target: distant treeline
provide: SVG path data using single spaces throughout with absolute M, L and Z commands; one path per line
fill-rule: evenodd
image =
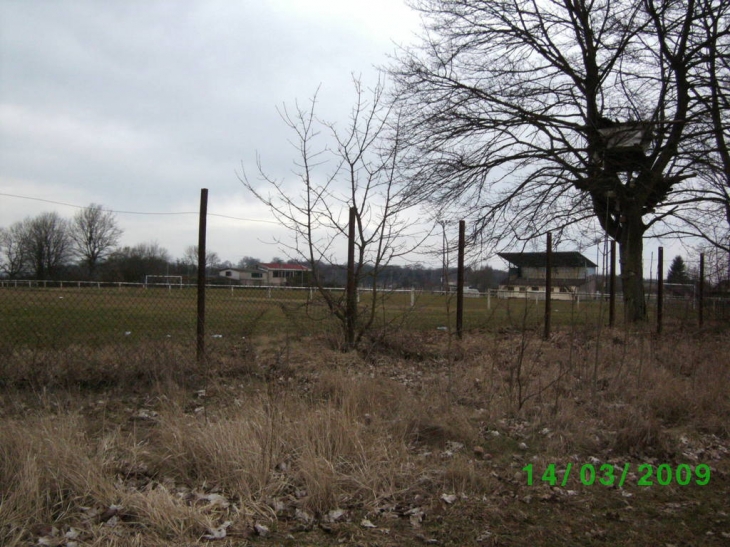
M 16 279 L 69 280 L 88 280 L 137 283 L 144 282 L 147 276 L 158 275 L 182 276 L 184 282 L 194 282 L 197 278 L 197 249 L 194 245 L 187 248 L 182 258 L 173 259 L 169 251 L 155 242 L 143 243 L 132 246 L 118 246 L 122 233 L 113 214 L 96 204 L 92 204 L 68 220 L 55 213 L 46 213 L 0 228 L 0 277 Z M 390 265 L 381 269 L 376 276 L 365 277 L 361 285 L 371 285 L 374 281 L 378 287 L 393 289 L 411 288 L 428 289 L 444 289 L 456 282 L 456 268 L 449 269 L 445 280 L 442 267 L 431 268 L 420 265 L 406 266 Z M 208 251 L 206 255 L 206 276 L 211 283 L 231 283 L 227 279 L 218 275 L 221 270 L 229 268 L 254 269 L 263 261 L 246 255 L 235 264 L 229 261 L 221 261 L 216 252 Z M 465 285 L 482 291 L 495 287 L 506 277 L 507 273 L 486 266 L 466 269 Z M 346 282 L 346 269 L 344 265 L 319 264 L 323 283 L 329 286 L 344 287 Z M 290 282 L 309 284 L 305 276 L 303 280 L 298 277 Z M 289 262 L 274 256 L 271 262 Z

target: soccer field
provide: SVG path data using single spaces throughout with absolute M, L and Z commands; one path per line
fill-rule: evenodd
M 197 292 L 195 287 L 124 285 L 107 286 L 67 283 L 62 287 L 0 287 L 0 334 L 4 344 L 12 346 L 43 346 L 60 347 L 72 344 L 95 344 L 143 339 L 194 339 L 196 331 L 197 309 Z M 206 289 L 206 335 L 218 338 L 235 338 L 280 332 L 311 334 L 337 329 L 337 323 L 317 292 L 309 289 L 211 286 Z M 451 330 L 455 328 L 456 296 L 414 291 L 392 291 L 377 294 L 375 325 L 388 328 Z M 535 328 L 543 324 L 544 317 L 544 301 L 490 298 L 481 295 L 464 297 L 464 329 Z M 600 301 L 553 301 L 552 306 L 552 324 L 557 328 L 577 324 L 595 324 L 607 322 L 608 303 Z M 367 313 L 373 292 L 360 291 L 359 304 L 363 314 Z M 345 296 L 341 289 L 332 289 L 337 296 Z M 618 305 L 617 318 L 622 315 Z

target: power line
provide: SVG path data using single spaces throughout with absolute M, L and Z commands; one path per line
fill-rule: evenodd
M 199 211 L 164 212 L 148 212 L 132 211 L 114 210 L 110 209 L 107 211 L 117 214 L 147 215 L 154 216 L 189 215 L 198 215 Z M 43 202 L 58 205 L 66 206 L 78 209 L 88 209 L 88 207 L 62 202 L 40 198 L 4 193 L 0 192 L 0 196 L 3 196 Z M 265 223 L 280 225 L 278 222 L 269 220 L 245 218 L 213 213 L 208 212 L 208 216 L 223 218 L 241 221 Z

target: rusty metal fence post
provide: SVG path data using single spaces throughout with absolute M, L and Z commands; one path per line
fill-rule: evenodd
M 610 249 L 610 269 L 609 292 L 609 326 L 614 328 L 615 322 L 615 304 L 616 288 L 615 284 L 616 274 L 616 241 L 612 239 Z
M 703 252 L 700 255 L 699 288 L 698 316 L 699 326 L 702 327 L 704 318 L 704 275 L 705 263 L 704 259 L 705 257 Z
M 208 189 L 201 189 L 199 221 L 198 254 L 197 304 L 197 333 L 196 356 L 198 364 L 203 363 L 205 356 L 205 294 L 206 274 L 205 270 L 206 264 L 206 235 L 207 213 Z
M 663 276 L 663 247 L 659 247 L 658 252 L 658 268 L 657 303 L 657 334 L 662 334 L 663 312 L 664 281 Z
M 544 336 L 545 340 L 549 339 L 551 331 L 551 303 L 552 281 L 552 236 L 551 232 L 547 232 L 546 251 L 546 284 L 545 288 L 546 292 L 545 301 Z
M 457 303 L 456 326 L 457 337 L 462 340 L 463 332 L 464 298 L 464 267 L 465 245 L 465 221 L 461 220 L 459 223 L 458 259 L 457 282 Z

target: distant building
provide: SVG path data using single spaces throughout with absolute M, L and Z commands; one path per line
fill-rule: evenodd
M 281 263 L 263 263 L 258 266 L 259 270 L 263 272 L 265 276 L 267 285 L 279 285 L 292 284 L 302 286 L 305 284 L 305 276 L 306 272 L 311 272 L 310 268 L 299 264 Z
M 297 285 L 301 286 L 305 284 L 306 276 L 306 272 L 310 272 L 310 268 L 299 264 L 277 263 L 271 263 L 269 264 L 259 264 L 256 269 L 240 269 L 230 268 L 219 271 L 219 276 L 235 281 L 242 285 L 255 286 L 277 286 L 289 284 Z
M 534 253 L 499 253 L 498 255 L 509 263 L 508 278 L 499 286 L 498 293 L 499 298 L 531 298 L 544 299 L 546 294 L 547 253 L 541 252 Z M 596 293 L 596 271 L 597 265 L 578 252 L 552 252 L 551 257 L 551 299 L 557 299 L 569 300 L 579 293 Z
M 262 271 L 250 269 L 236 269 L 230 268 L 219 271 L 219 276 L 224 277 L 230 280 L 235 281 L 243 285 L 265 285 L 265 275 Z

